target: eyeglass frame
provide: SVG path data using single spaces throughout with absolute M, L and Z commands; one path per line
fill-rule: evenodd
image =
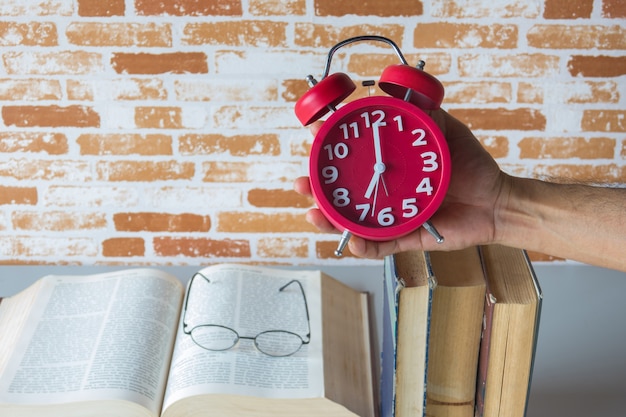
M 275 329 L 262 331 L 253 337 L 247 336 L 242 336 L 234 329 L 228 326 L 206 323 L 194 326 L 188 330 L 190 326 L 186 321 L 186 317 L 189 300 L 194 279 L 198 276 L 202 277 L 210 284 L 211 280 L 200 272 L 196 272 L 192 277 L 190 281 L 188 291 L 185 300 L 183 311 L 182 323 L 183 327 L 183 333 L 190 336 L 193 342 L 199 347 L 206 350 L 217 352 L 230 350 L 238 344 L 241 339 L 252 340 L 256 349 L 260 352 L 271 357 L 285 357 L 290 356 L 296 353 L 301 349 L 303 345 L 309 344 L 311 339 L 311 333 L 310 318 L 306 294 L 301 282 L 297 279 L 293 279 L 279 288 L 279 292 L 281 292 L 293 283 L 297 283 L 303 298 L 306 314 L 308 331 L 304 338 L 297 333 L 286 330 L 279 330 Z M 260 349 L 256 340 L 258 336 L 273 332 L 279 332 L 286 333 L 297 336 L 301 341 L 300 346 L 294 351 L 288 354 L 282 355 L 272 355 Z M 210 327 L 218 327 L 232 331 L 236 335 L 237 339 L 230 347 L 223 349 L 210 349 L 198 343 L 192 335 L 193 330 L 200 327 Z

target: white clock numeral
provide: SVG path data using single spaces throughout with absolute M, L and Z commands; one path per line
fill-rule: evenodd
M 427 145 L 427 143 L 425 139 L 427 133 L 423 130 L 425 129 L 418 128 L 414 129 L 411 133 L 416 136 L 415 140 L 413 141 L 412 146 L 416 147 L 417 146 L 422 146 Z
M 334 145 L 330 144 L 326 145 L 322 148 L 327 151 L 328 156 L 328 160 L 332 161 L 335 157 L 339 159 L 342 159 L 348 156 L 349 151 L 348 147 L 345 143 L 341 142 Z
M 430 177 L 424 177 L 416 188 L 415 192 L 418 193 L 425 193 L 429 196 L 431 196 L 434 190 L 431 184 Z
M 352 122 L 348 125 L 347 123 L 340 124 L 339 127 L 342 131 L 343 135 L 343 139 L 347 140 L 351 137 L 350 134 L 350 130 L 352 130 L 352 137 L 354 138 L 358 138 L 361 136 L 360 135 L 357 122 Z
M 417 199 L 415 198 L 408 198 L 403 200 L 402 206 L 403 210 L 403 217 L 406 218 L 410 218 L 415 216 L 418 214 Z
M 390 226 L 394 224 L 395 223 L 395 219 L 391 212 L 392 212 L 392 208 L 391 207 L 387 207 L 382 209 L 381 210 L 378 214 L 377 218 L 378 222 L 381 226 Z
M 361 116 L 364 120 L 366 129 L 367 128 L 371 128 L 372 124 L 377 124 L 380 126 L 386 126 L 386 122 L 384 122 L 384 120 L 386 116 L 383 110 L 375 110 L 371 112 L 372 117 L 378 117 L 372 122 L 370 119 L 370 114 L 369 112 L 365 112 L 361 114 Z
M 380 211 L 376 217 L 379 225 L 382 226 L 392 226 L 395 222 L 395 218 L 392 213 L 392 207 L 387 207 L 380 210 Z M 368 203 L 354 205 L 356 206 L 354 207 L 361 212 L 359 216 L 359 221 L 363 221 L 366 219 L 372 208 L 372 205 Z M 372 212 L 372 217 L 374 214 Z
M 401 115 L 397 115 L 392 119 L 396 122 L 398 131 L 400 132 L 404 131 L 403 124 L 402 116 Z
M 424 172 L 432 172 L 438 169 L 437 156 L 436 152 L 431 151 L 427 151 L 429 152 L 425 152 L 420 155 L 422 157 L 424 164 L 424 166 L 422 170 Z
M 334 198 L 333 202 L 334 206 L 339 207 L 345 207 L 349 205 L 351 201 L 349 197 L 349 191 L 345 188 L 338 188 L 333 191 L 333 198 Z
M 327 166 L 322 169 L 321 173 L 325 180 L 324 181 L 325 184 L 330 184 L 335 182 L 338 178 L 338 169 L 334 166 Z
M 358 204 L 354 207 L 358 210 L 362 212 L 361 213 L 359 217 L 359 221 L 364 221 L 371 208 L 371 204 L 367 203 L 363 203 L 365 204 Z

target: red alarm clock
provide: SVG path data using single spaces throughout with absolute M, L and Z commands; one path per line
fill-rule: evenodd
M 416 67 L 409 66 L 394 41 L 378 36 L 361 36 L 342 41 L 330 50 L 324 75 L 318 84 L 311 75 L 307 76 L 311 89 L 298 100 L 295 106 L 296 115 L 303 125 L 308 125 L 332 111 L 314 138 L 310 154 L 309 173 L 312 192 L 318 207 L 333 225 L 343 233 L 336 253 L 339 257 L 352 234 L 375 241 L 391 240 L 405 235 L 423 226 L 441 243 L 443 238 L 429 221 L 444 199 L 451 178 L 451 165 L 448 147 L 444 135 L 436 124 L 424 111 L 439 108 L 443 98 L 443 87 L 437 79 L 423 71 L 423 61 Z M 333 54 L 341 47 L 357 41 L 382 41 L 393 47 L 402 63 L 385 68 L 380 78 L 378 87 L 390 96 L 372 96 L 358 99 L 338 107 L 357 87 L 345 73 L 328 74 Z

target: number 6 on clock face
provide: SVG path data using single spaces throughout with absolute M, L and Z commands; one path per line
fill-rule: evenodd
M 320 209 L 336 228 L 373 240 L 389 240 L 406 234 L 418 228 L 429 219 L 441 204 L 446 193 L 451 174 L 450 157 L 445 138 L 433 120 L 423 111 L 413 104 L 394 97 L 375 96 L 356 100 L 340 108 L 325 121 L 315 138 L 312 146 L 309 166 L 312 191 Z

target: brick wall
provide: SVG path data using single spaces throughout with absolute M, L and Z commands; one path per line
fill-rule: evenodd
M 310 264 L 363 262 L 348 256 L 340 261 L 331 256 L 337 238 L 315 232 L 302 216 L 312 202 L 292 192 L 292 179 L 305 173 L 311 137 L 293 116 L 293 103 L 307 89 L 304 76 L 321 74 L 329 48 L 341 39 L 360 34 L 379 34 L 394 39 L 412 64 L 424 58 L 427 70 L 438 77 L 446 88 L 445 108 L 471 126 L 479 138 L 507 171 L 519 175 L 626 185 L 626 2 L 622 0 L 392 0 L 384 1 L 289 0 L 0 0 L 0 263 L 127 264 L 201 264 L 225 261 Z M 383 44 L 360 44 L 341 51 L 333 62 L 333 71 L 346 71 L 357 80 L 375 78 L 396 59 Z

